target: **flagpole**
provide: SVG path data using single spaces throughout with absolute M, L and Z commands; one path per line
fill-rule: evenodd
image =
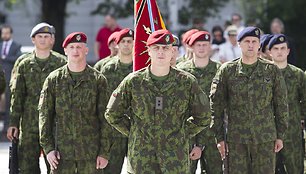
M 151 4 L 151 0 L 147 0 L 148 10 L 150 20 L 151 30 L 153 33 L 155 30 L 154 21 L 153 17 Z

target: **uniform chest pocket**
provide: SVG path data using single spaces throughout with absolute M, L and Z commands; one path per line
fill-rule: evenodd
M 241 95 L 241 94 L 243 91 L 246 85 L 247 84 L 243 82 L 245 81 L 238 79 L 232 79 L 234 80 L 229 80 L 228 86 L 229 94 L 233 96 L 237 96 Z
M 149 105 L 153 102 L 148 102 L 150 98 L 150 97 L 147 93 L 143 92 L 136 92 L 132 94 L 131 107 L 133 113 L 132 114 L 141 119 L 144 119 L 146 114 L 147 116 L 153 108 L 149 108 Z
M 259 84 L 260 89 L 261 87 L 261 94 L 260 92 L 259 97 L 257 101 L 263 101 L 262 105 L 266 106 L 267 105 L 271 103 L 273 95 L 273 83 L 271 78 L 267 77 L 263 77 L 263 79 Z

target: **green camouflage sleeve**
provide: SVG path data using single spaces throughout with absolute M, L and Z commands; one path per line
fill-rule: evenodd
M 0 94 L 1 94 L 5 91 L 5 87 L 6 85 L 4 73 L 1 64 L 0 66 Z
M 100 72 L 101 72 L 101 67 L 98 61 L 94 66 L 93 68 Z
M 301 99 L 301 104 L 302 112 L 301 116 L 302 116 L 301 120 L 306 120 L 306 70 L 305 73 L 302 74 L 301 77 L 302 75 L 301 85 L 301 89 L 299 90 L 301 94 L 300 93 Z
M 190 135 L 190 137 L 194 137 L 197 134 L 202 131 L 206 131 L 202 129 L 208 128 L 211 121 L 211 114 L 209 106 L 209 101 L 207 96 L 201 89 L 196 81 L 194 81 L 192 85 L 192 89 L 191 90 L 192 96 L 190 102 L 190 115 L 191 117 L 187 119 L 187 129 Z
M 129 83 L 128 79 L 129 76 L 123 80 L 117 88 L 112 94 L 108 103 L 107 108 L 105 115 L 106 120 L 121 133 L 127 136 L 129 135 L 130 125 L 130 121 L 126 114 L 127 111 L 130 105 L 131 97 L 130 91 L 128 88 L 128 83 Z
M 107 159 L 109 159 L 111 143 L 111 135 L 112 131 L 110 126 L 108 124 L 104 116 L 107 102 L 109 97 L 108 88 L 107 82 L 104 76 L 100 75 L 102 76 L 99 76 L 98 85 L 98 89 L 101 89 L 98 91 L 97 102 L 97 108 L 98 116 L 101 124 L 101 136 L 100 145 L 101 143 L 99 155 Z
M 13 68 L 11 72 L 10 87 L 12 91 L 12 86 L 15 80 L 16 80 L 17 70 L 18 67 L 20 63 L 24 58 L 24 55 L 20 55 L 22 56 L 18 57 L 14 64 Z
M 217 141 L 218 142 L 224 141 L 224 111 L 226 106 L 227 96 L 227 91 L 225 77 L 224 68 L 221 67 L 217 72 L 212 82 L 210 94 L 210 105 L 212 113 L 212 120 L 211 125 L 212 131 L 214 131 Z
M 277 136 L 278 139 L 284 140 L 284 134 L 288 126 L 289 109 L 288 108 L 287 90 L 285 81 L 280 70 L 275 66 L 275 80 L 273 88 L 273 104 L 275 119 L 276 122 Z
M 47 154 L 51 151 L 55 149 L 55 145 L 54 134 L 53 136 L 54 131 L 53 129 L 56 125 L 55 115 L 54 110 L 55 112 L 55 102 L 53 86 L 51 78 L 48 77 L 45 81 L 42 89 L 40 97 L 38 106 L 39 116 L 39 127 L 40 139 L 40 143 L 44 150 L 45 154 Z
M 20 119 L 20 118 L 24 111 L 23 104 L 24 106 L 26 91 L 25 84 L 25 80 L 23 74 L 25 66 L 18 66 L 16 72 L 16 76 L 11 87 L 11 98 L 10 115 L 10 119 L 9 126 L 19 127 Z

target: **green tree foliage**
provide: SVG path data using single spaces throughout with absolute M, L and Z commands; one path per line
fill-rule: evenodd
M 195 20 L 202 20 L 204 23 L 207 18 L 215 16 L 219 10 L 219 8 L 223 6 L 225 2 L 229 1 L 227 0 L 191 0 L 185 4 L 179 11 L 179 22 L 184 25 L 188 25 L 189 24 Z
M 132 0 L 128 0 L 124 3 L 118 3 L 117 1 L 111 0 L 104 0 L 104 2 L 99 3 L 99 4 L 96 9 L 91 12 L 92 15 L 101 15 L 112 14 L 114 17 L 119 18 L 124 18 L 130 16 L 134 14 L 133 12 L 134 8 L 134 3 L 131 3 Z
M 197 20 L 201 20 L 204 22 L 208 17 L 213 16 L 224 3 L 228 1 L 229 0 L 191 0 L 186 2 L 185 2 L 181 9 L 179 11 L 179 22 L 184 25 L 187 25 L 191 23 L 196 19 Z M 118 3 L 118 1 L 110 0 L 104 0 L 106 1 L 100 3 L 97 7 L 97 8 L 90 13 L 93 15 L 105 15 L 109 13 L 113 14 L 114 16 L 118 18 L 122 18 L 127 17 L 134 14 L 133 13 L 134 3 L 131 3 L 131 0 L 124 1 L 126 2 L 124 3 Z M 168 0 L 157 0 L 159 7 L 164 6 L 167 4 Z M 163 16 L 163 17 L 167 17 L 169 15 L 169 11 L 163 11 L 161 12 Z M 164 8 L 163 8 L 162 10 L 168 10 Z

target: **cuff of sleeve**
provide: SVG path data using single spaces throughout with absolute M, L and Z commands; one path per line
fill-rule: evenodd
M 55 147 L 49 146 L 46 147 L 42 149 L 44 149 L 45 156 L 46 155 L 50 152 L 56 149 L 53 148 Z
M 111 142 L 110 142 L 109 138 L 101 138 L 101 145 L 99 153 L 99 157 L 100 156 L 106 159 L 109 159 L 110 155 Z
M 285 137 L 285 135 L 284 134 L 280 134 L 280 132 L 277 136 L 277 139 L 280 139 L 284 141 Z
M 217 143 L 222 142 L 220 141 L 224 141 L 224 136 L 220 135 L 222 136 L 217 136 L 216 139 L 217 139 Z
M 14 119 L 16 118 L 11 117 L 9 123 L 9 127 L 15 127 L 19 128 L 19 119 Z
M 103 152 L 105 153 L 101 152 L 100 151 L 99 156 L 104 158 L 108 160 L 109 160 L 110 154 L 109 152 Z

